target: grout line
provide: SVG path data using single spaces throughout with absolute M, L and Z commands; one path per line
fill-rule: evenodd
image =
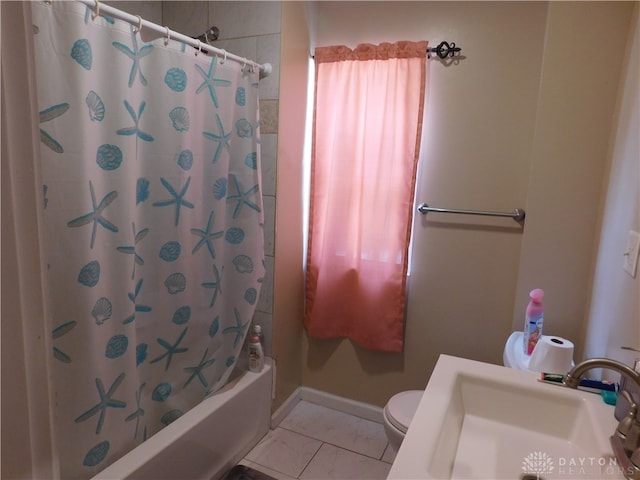
M 321 440 L 321 444 L 314 454 L 307 463 L 300 473 L 297 478 L 300 479 L 303 474 L 312 462 L 313 460 L 317 455 L 320 450 L 324 445 L 327 442 L 322 442 Z
M 327 444 L 346 451 L 388 464 L 391 464 L 382 460 L 382 458 L 389 444 L 387 441 L 380 456 L 378 457 L 372 456 L 362 452 L 350 449 L 350 448 L 335 444 L 325 440 L 314 437 L 304 433 L 299 432 L 283 426 L 276 427 L 305 437 L 314 440 L 321 442 L 323 444 Z
M 285 475 L 289 478 L 294 478 L 294 477 L 273 467 L 267 466 L 255 461 L 250 460 L 243 458 L 240 463 L 242 463 L 250 468 L 254 468 L 264 474 L 276 478 L 280 477 L 273 475 L 280 474 Z M 246 478 L 245 476 L 241 478 Z
M 372 421 L 376 423 L 383 423 L 376 420 L 377 408 L 360 408 L 363 404 L 357 405 L 353 409 L 354 403 L 337 401 L 330 395 L 316 395 L 316 391 L 310 389 L 298 388 L 272 417 L 270 432 L 274 432 L 279 428 L 315 441 L 319 442 L 320 445 L 295 478 L 299 480 L 318 454 L 321 448 L 326 444 L 343 451 L 352 453 L 388 465 L 392 465 L 392 462 L 388 462 L 381 460 L 389 447 L 389 441 L 386 442 L 379 457 L 373 456 L 338 445 L 292 429 L 281 426 L 282 421 L 287 418 L 295 406 L 301 401 L 305 401 L 318 404 L 326 408 L 340 412 L 356 418 Z M 290 477 L 290 475 L 275 468 L 253 461 L 255 463 L 264 467 L 281 473 Z M 363 416 L 363 409 L 366 413 Z M 317 398 L 319 402 L 314 402 Z
M 380 460 L 390 464 L 393 462 L 388 462 L 383 460 L 384 457 L 387 452 L 387 450 L 391 449 L 390 443 L 387 441 L 386 445 L 380 458 Z M 396 453 L 397 455 L 397 452 Z
M 274 432 L 278 429 L 286 430 L 309 439 L 317 441 L 321 443 L 321 444 L 314 453 L 309 461 L 305 465 L 301 471 L 300 475 L 296 476 L 295 478 L 299 479 L 301 474 L 308 466 L 311 461 L 315 457 L 322 446 L 325 442 L 319 439 L 283 427 L 277 426 L 269 431 Z M 262 466 L 265 468 L 277 471 L 285 475 L 290 476 L 287 472 L 283 472 L 277 468 L 265 465 L 255 460 L 249 460 L 252 462 Z M 260 441 L 266 437 L 265 435 Z M 250 452 L 244 457 L 246 458 Z
M 247 459 L 248 461 L 252 463 L 260 466 L 268 470 L 283 474 L 287 476 L 288 477 L 293 477 L 290 474 L 281 470 L 276 466 L 273 466 L 265 465 L 255 460 L 251 460 Z M 305 466 L 300 473 L 302 473 L 306 467 L 306 464 Z M 299 475 L 294 478 L 299 479 Z M 315 452 L 314 455 L 315 457 Z
M 286 430 L 288 431 L 312 440 L 318 441 L 322 443 L 329 443 L 325 441 L 309 435 L 304 433 L 299 432 L 282 426 L 278 426 L 273 430 L 278 429 Z
M 315 452 L 307 462 L 300 472 L 301 473 L 294 478 L 300 479 L 303 474 L 313 461 L 318 454 L 321 448 L 326 444 L 341 450 L 365 457 L 369 459 L 383 463 L 387 465 L 392 465 L 391 462 L 382 461 L 382 457 L 388 447 L 388 441 L 380 458 L 373 457 L 364 453 L 355 451 L 348 448 L 315 438 L 293 430 L 288 429 L 284 427 L 276 427 L 305 437 L 320 442 L 320 445 Z M 278 469 L 277 467 L 265 465 L 255 460 L 248 460 L 251 462 L 267 469 L 281 473 L 284 475 L 291 476 L 291 475 Z

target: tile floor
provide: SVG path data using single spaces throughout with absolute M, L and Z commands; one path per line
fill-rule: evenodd
M 270 431 L 240 463 L 253 468 L 280 480 L 305 479 L 311 480 L 332 479 L 340 480 L 355 479 L 369 480 L 386 479 L 395 455 L 392 449 L 388 444 L 382 424 L 350 415 L 305 401 L 300 401 L 278 427 Z

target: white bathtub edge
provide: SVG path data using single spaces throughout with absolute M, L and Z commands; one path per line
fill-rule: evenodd
M 189 433 L 189 431 L 201 422 L 204 416 L 208 416 L 210 409 L 207 404 L 209 397 L 185 413 L 180 419 L 179 423 L 175 422 L 167 426 L 91 478 L 91 480 L 103 480 L 124 479 L 151 461 L 172 444 Z M 234 397 L 233 389 L 229 389 L 227 385 L 213 395 L 219 404 L 225 404 L 232 401 Z M 247 371 L 242 375 L 255 376 L 261 376 L 265 374 L 271 375 L 271 358 L 265 357 L 265 367 L 262 372 L 258 374 Z M 249 450 L 255 445 L 249 445 L 242 448 Z M 264 428 L 268 430 L 268 420 Z M 269 389 L 271 386 L 271 379 L 269 379 Z M 267 397 L 271 397 L 271 391 Z M 268 433 L 265 429 L 264 434 Z

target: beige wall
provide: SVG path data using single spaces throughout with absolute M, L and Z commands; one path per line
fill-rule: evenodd
M 523 239 L 516 295 L 516 312 L 525 310 L 527 291 L 537 286 L 547 289 L 545 326 L 549 332 L 572 339 L 577 345 L 576 359 L 582 356 L 582 330 L 588 314 L 588 302 L 591 281 L 591 257 L 597 237 L 599 207 L 604 190 L 603 179 L 607 172 L 610 139 L 612 134 L 612 122 L 633 4 L 618 4 L 607 2 L 578 3 L 566 2 L 550 2 L 546 34 L 546 41 L 531 160 L 531 170 L 527 194 L 527 205 L 530 218 Z M 606 52 L 617 51 L 613 55 L 595 53 L 602 51 L 603 39 L 608 46 Z M 626 241 L 612 247 L 619 251 L 626 246 Z M 614 267 L 623 274 L 620 261 Z M 520 325 L 516 316 L 514 328 Z
M 302 215 L 302 160 L 303 155 L 309 49 L 309 31 L 307 21 L 307 5 L 302 2 L 282 2 L 282 13 L 280 102 L 279 119 L 279 136 L 277 160 L 276 248 L 274 276 L 274 291 L 273 356 L 277 365 L 274 409 L 281 405 L 302 383 L 302 325 L 303 274 L 301 265 L 303 244 L 301 223 Z
M 640 270 L 635 279 L 622 270 L 622 259 L 625 249 L 629 230 L 640 231 L 640 8 L 640 4 L 636 3 L 626 54 L 626 68 L 621 79 L 617 106 L 613 121 L 614 128 L 610 150 L 611 165 L 609 175 L 603 176 L 607 192 L 603 199 L 604 206 L 596 260 L 594 270 L 593 294 L 590 303 L 589 320 L 585 327 L 585 354 L 590 357 L 603 356 L 614 358 L 632 365 L 635 358 L 639 357 L 638 353 L 622 350 L 621 346 L 640 348 Z
M 503 343 L 511 331 L 521 326 L 528 289 L 540 287 L 547 291 L 546 332 L 566 336 L 579 344 L 589 296 L 591 258 L 597 231 L 599 206 L 607 164 L 610 127 L 633 3 L 447 2 L 317 2 L 312 24 L 314 46 L 419 39 L 456 41 L 465 57 L 456 65 L 446 66 L 435 60 L 430 61 L 424 149 L 417 198 L 434 206 L 494 210 L 527 209 L 527 221 L 523 231 L 513 220 L 454 217 L 435 214 L 416 217 L 413 262 L 410 280 L 405 353 L 398 355 L 363 351 L 347 341 L 315 341 L 303 336 L 303 385 L 382 406 L 398 390 L 424 387 L 440 352 L 501 364 Z M 299 284 L 279 283 L 276 271 L 276 300 L 286 297 L 300 311 Z M 296 210 L 278 202 L 278 228 L 300 228 Z M 299 182 L 296 169 L 291 176 L 279 170 L 279 185 Z M 281 99 L 280 115 L 293 106 Z M 607 55 L 595 56 L 605 41 Z M 276 252 L 281 241 L 277 231 Z
M 3 1 L 0 5 L 1 27 L 1 43 L 12 46 L 2 51 L 1 66 L 1 174 L 1 263 L 1 357 L 0 361 L 1 397 L 1 467 L 2 479 L 55 479 L 57 474 L 56 443 L 52 436 L 53 411 L 51 406 L 53 398 L 50 382 L 51 374 L 48 363 L 53 346 L 50 332 L 44 320 L 47 311 L 46 284 L 43 280 L 46 263 L 40 251 L 41 239 L 38 230 L 41 221 L 42 183 L 39 169 L 29 161 L 39 156 L 37 95 L 34 74 L 35 70 L 31 11 L 27 3 Z

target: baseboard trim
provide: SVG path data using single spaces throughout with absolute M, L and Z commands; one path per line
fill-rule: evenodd
M 383 409 L 377 406 L 339 396 L 322 391 L 307 387 L 300 387 L 301 399 L 339 411 L 362 418 L 380 423 L 383 423 Z
M 271 416 L 271 428 L 273 429 L 278 426 L 283 419 L 289 414 L 301 399 L 301 387 L 298 387 L 283 403 Z
M 383 408 L 346 398 L 308 387 L 298 387 L 273 414 L 271 418 L 271 429 L 277 427 L 280 423 L 293 409 L 299 401 L 303 400 L 345 413 L 379 423 L 383 423 Z

